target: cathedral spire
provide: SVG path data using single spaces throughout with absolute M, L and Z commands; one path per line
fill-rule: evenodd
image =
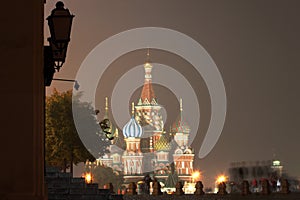
M 147 52 L 147 56 L 146 61 L 144 65 L 145 73 L 145 79 L 147 79 L 151 80 L 152 78 L 151 74 L 152 68 L 151 62 L 150 59 L 150 53 L 148 48 Z
M 151 62 L 150 59 L 150 52 L 149 47 L 147 50 L 147 54 L 146 63 L 150 63 Z
M 180 98 L 180 111 L 182 115 L 183 107 L 182 98 Z
M 190 128 L 189 127 L 185 121 L 183 115 L 183 102 L 181 97 L 180 100 L 180 113 L 178 117 L 176 122 L 173 125 L 172 131 L 179 133 L 188 133 L 190 132 Z
M 146 63 L 144 64 L 145 76 L 144 85 L 142 91 L 141 97 L 140 100 L 141 100 L 139 104 L 150 105 L 156 105 L 156 99 L 154 91 L 152 85 L 152 66 L 150 60 L 150 54 L 149 49 L 147 50 L 147 54 Z
M 108 113 L 108 97 L 105 97 L 105 108 L 104 119 L 108 119 L 109 118 Z
M 182 98 L 180 98 L 180 126 L 182 126 L 183 120 L 183 107 Z

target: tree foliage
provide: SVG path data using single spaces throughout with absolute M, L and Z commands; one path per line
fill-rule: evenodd
M 92 174 L 93 172 L 94 181 L 99 184 L 99 185 L 102 189 L 104 185 L 108 183 L 112 183 L 114 188 L 115 193 L 118 189 L 120 189 L 122 185 L 124 180 L 123 177 L 123 173 L 118 171 L 119 172 L 114 172 L 112 168 L 103 166 L 101 165 L 99 165 L 94 168 Z
M 54 89 L 53 94 L 50 96 L 46 97 L 46 132 L 45 143 L 46 141 L 45 149 L 46 165 L 55 166 L 65 170 L 70 167 L 72 163 L 76 164 L 80 162 L 84 162 L 87 160 L 93 161 L 98 156 L 102 155 L 109 143 L 109 142 L 105 140 L 105 136 L 101 130 L 95 116 L 95 112 L 90 103 L 80 102 L 78 96 L 73 99 L 73 108 L 79 116 L 79 118 L 85 125 L 83 126 L 77 131 L 73 118 L 72 109 L 72 90 L 61 93 Z M 84 147 L 82 140 L 84 140 L 84 144 L 88 146 L 88 150 Z M 78 133 L 81 133 L 80 137 Z

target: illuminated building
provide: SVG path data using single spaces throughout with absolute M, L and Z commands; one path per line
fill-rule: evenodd
M 156 152 L 156 158 L 154 167 L 154 171 L 155 171 L 157 176 L 165 176 L 169 166 L 169 153 L 171 149 L 171 145 L 166 132 L 163 132 L 162 136 L 160 138 L 155 144 L 154 148 Z
M 181 180 L 187 181 L 191 180 L 191 175 L 193 172 L 193 167 L 194 153 L 192 148 L 188 146 L 188 141 L 190 130 L 189 126 L 184 122 L 183 117 L 183 112 L 182 99 L 180 99 L 180 119 L 173 126 L 172 131 L 176 133 L 175 134 L 174 139 L 178 145 L 173 155 L 174 162 L 178 175 Z
M 132 117 L 129 121 L 124 127 L 123 130 L 123 134 L 125 138 L 126 145 L 126 149 L 123 153 L 122 158 L 124 177 L 125 181 L 126 182 L 136 181 L 144 177 L 142 176 L 143 172 L 143 155 L 141 151 L 140 142 L 143 132 L 142 128 L 135 119 L 134 116 L 134 104 L 132 104 Z
M 152 66 L 149 60 L 149 51 L 147 55 L 147 60 L 144 65 L 145 73 L 145 78 L 143 88 L 139 99 L 137 105 L 132 104 L 132 116 L 128 123 L 123 128 L 123 134 L 119 136 L 119 130 L 111 123 L 111 133 L 115 136 L 109 148 L 109 152 L 97 160 L 97 163 L 112 168 L 116 171 L 122 171 L 124 174 L 125 183 L 142 180 L 146 173 L 152 174 L 161 181 L 166 181 L 171 170 L 170 163 L 174 161 L 175 172 L 180 180 L 188 182 L 192 181 L 194 155 L 194 151 L 188 144 L 190 129 L 183 117 L 183 107 L 182 99 L 180 99 L 180 115 L 178 119 L 173 125 L 169 133 L 164 130 L 164 125 L 161 111 L 162 107 L 158 103 L 152 85 Z M 108 99 L 106 99 L 104 119 L 109 119 L 108 112 Z
M 145 143 L 148 148 L 150 152 L 153 152 L 154 145 L 160 138 L 163 131 L 163 126 L 164 126 L 161 113 L 160 114 L 161 107 L 158 103 L 153 89 L 152 82 L 152 66 L 149 59 L 149 50 L 147 56 L 147 60 L 145 64 L 144 63 L 145 75 L 144 84 L 140 98 L 139 98 L 137 106 L 135 106 L 136 112 L 136 119 L 143 128 L 144 132 Z

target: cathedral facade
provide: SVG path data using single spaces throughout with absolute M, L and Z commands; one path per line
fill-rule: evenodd
M 132 103 L 132 115 L 127 124 L 122 128 L 122 136 L 118 129 L 110 122 L 110 131 L 115 135 L 109 148 L 109 152 L 97 160 L 95 164 L 110 167 L 115 171 L 121 171 L 124 175 L 125 183 L 142 180 L 146 174 L 150 174 L 160 181 L 165 182 L 170 173 L 175 173 L 181 181 L 188 182 L 192 180 L 194 153 L 193 149 L 188 144 L 190 130 L 189 126 L 184 122 L 183 113 L 182 99 L 180 99 L 180 116 L 177 122 L 175 122 L 169 132 L 164 131 L 164 124 L 160 106 L 157 101 L 152 84 L 152 65 L 149 60 L 144 64 L 145 74 L 144 84 L 141 95 L 136 104 Z M 109 119 L 108 112 L 108 100 L 106 97 L 106 102 L 104 119 Z

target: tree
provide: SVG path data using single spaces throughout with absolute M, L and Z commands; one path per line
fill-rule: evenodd
M 112 168 L 103 166 L 101 165 L 99 165 L 92 170 L 94 171 L 92 171 L 95 182 L 99 184 L 100 187 L 102 187 L 106 184 L 108 183 L 112 183 L 114 188 L 115 193 L 118 189 L 120 189 L 122 185 L 124 180 L 123 177 L 123 173 L 119 171 L 118 172 L 114 172 Z
M 95 112 L 90 103 L 79 101 L 80 94 L 73 99 L 73 108 L 79 116 L 80 120 L 83 120 L 85 126 L 80 128 L 82 130 L 77 130 L 73 120 L 72 105 L 72 90 L 60 93 L 54 88 L 53 94 L 46 98 L 46 135 L 45 140 L 46 144 L 45 149 L 46 164 L 50 166 L 55 166 L 65 171 L 67 168 L 71 168 L 70 171 L 72 172 L 73 163 L 76 164 L 80 162 L 84 162 L 87 160 L 94 161 L 96 156 L 101 156 L 109 144 L 109 142 L 105 140 L 105 136 L 101 130 L 95 116 Z M 88 151 L 85 147 L 84 144 L 88 146 Z M 79 132 L 85 134 L 79 136 Z M 83 145 L 82 139 L 85 140 Z
M 176 185 L 179 180 L 180 180 L 177 173 L 175 169 L 175 167 L 174 163 L 171 163 L 170 166 L 171 169 L 169 174 L 168 175 L 165 185 L 165 187 L 170 188 L 175 188 Z

